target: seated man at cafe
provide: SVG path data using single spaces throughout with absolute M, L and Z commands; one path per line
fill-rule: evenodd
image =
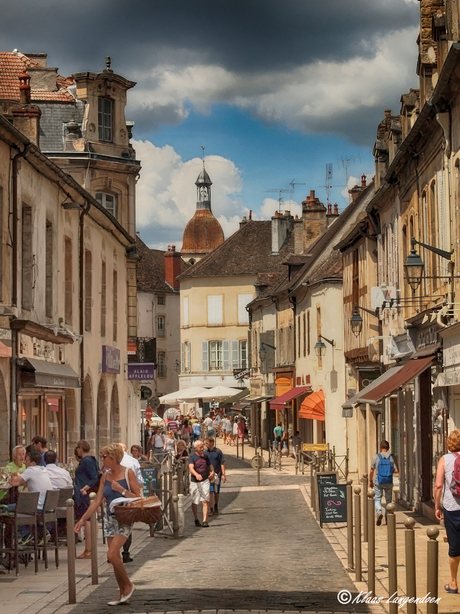
M 18 445 L 13 448 L 12 453 L 12 461 L 5 466 L 4 469 L 7 472 L 11 474 L 21 474 L 25 471 L 26 467 L 24 462 L 25 456 L 25 449 L 23 445 Z M 0 492 L 0 501 L 6 497 L 8 491 L 4 490 Z
M 20 475 L 10 476 L 8 481 L 13 486 L 27 486 L 28 492 L 39 492 L 37 511 L 42 512 L 46 496 L 46 492 L 53 489 L 51 482 L 50 476 L 45 467 L 41 466 L 42 455 L 37 450 L 32 448 L 26 453 L 25 460 L 26 470 Z M 27 543 L 33 538 L 27 526 L 20 526 L 19 529 L 23 544 Z M 7 506 L 8 511 L 14 511 L 17 504 L 12 504 Z
M 53 489 L 69 488 L 73 488 L 73 482 L 70 473 L 66 469 L 59 467 L 56 463 L 57 459 L 57 455 L 55 451 L 48 450 L 44 455 L 45 468 L 49 475 Z

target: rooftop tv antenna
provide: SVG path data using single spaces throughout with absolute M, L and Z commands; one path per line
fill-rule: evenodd
M 282 212 L 281 207 L 284 200 L 284 198 L 280 195 L 283 193 L 290 192 L 290 190 L 286 189 L 282 189 L 270 188 L 272 189 L 265 190 L 265 192 L 276 193 L 277 191 L 278 195 L 278 210 L 281 214 Z
M 289 184 L 289 207 L 291 203 L 291 192 L 294 192 L 295 190 L 295 186 L 298 185 L 306 185 L 305 183 L 297 182 L 295 182 L 295 177 Z
M 332 185 L 333 171 L 333 164 L 331 163 L 327 163 L 326 166 L 326 183 L 323 187 L 327 188 L 326 189 L 327 197 L 327 203 L 325 204 L 330 204 L 330 192 L 331 188 L 336 187 L 343 187 L 343 184 L 336 185 Z
M 343 155 L 340 160 L 337 160 L 338 164 L 338 165 L 342 165 L 343 168 L 345 168 L 346 180 L 346 186 L 348 190 L 348 166 L 350 162 L 354 162 L 357 161 L 361 162 L 360 157 L 350 158 L 343 158 Z

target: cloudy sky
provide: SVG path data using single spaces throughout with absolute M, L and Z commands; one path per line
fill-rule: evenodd
M 202 0 L 34 0 L 3 0 L 0 36 L 3 51 L 48 52 L 48 63 L 65 75 L 81 71 L 101 71 L 105 66 L 104 57 L 110 54 L 114 71 L 138 83 L 130 92 L 126 118 L 135 121 L 134 144 L 143 169 L 138 186 L 138 227 L 141 236 L 152 248 L 181 243 L 183 227 L 195 210 L 195 180 L 201 168 L 201 146 L 205 146 L 206 166 L 213 182 L 213 210 L 228 237 L 250 208 L 259 220 L 273 215 L 280 195 L 285 200 L 281 208 L 300 213 L 300 203 L 311 189 L 326 203 L 326 164 L 333 164 L 331 201 L 345 207 L 345 164 L 351 184 L 363 173 L 373 176 L 372 148 L 377 125 L 387 107 L 398 112 L 401 94 L 418 85 L 415 73 L 419 8 L 418 0 Z M 287 191 L 291 181 L 298 184 L 291 194 Z

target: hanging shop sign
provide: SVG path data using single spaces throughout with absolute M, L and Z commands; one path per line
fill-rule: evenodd
M 154 363 L 128 363 L 128 380 L 141 381 L 150 381 L 154 379 Z
M 103 345 L 102 348 L 102 372 L 108 373 L 119 374 L 120 372 L 120 350 L 111 346 Z

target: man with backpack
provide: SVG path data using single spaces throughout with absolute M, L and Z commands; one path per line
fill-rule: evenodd
M 399 472 L 394 456 L 389 451 L 389 445 L 388 441 L 384 440 L 380 443 L 380 452 L 373 456 L 371 463 L 371 467 L 369 477 L 369 486 L 375 490 L 375 507 L 377 516 L 376 525 L 380 526 L 383 518 L 382 509 L 382 498 L 385 493 L 385 506 L 392 501 L 393 475 Z

